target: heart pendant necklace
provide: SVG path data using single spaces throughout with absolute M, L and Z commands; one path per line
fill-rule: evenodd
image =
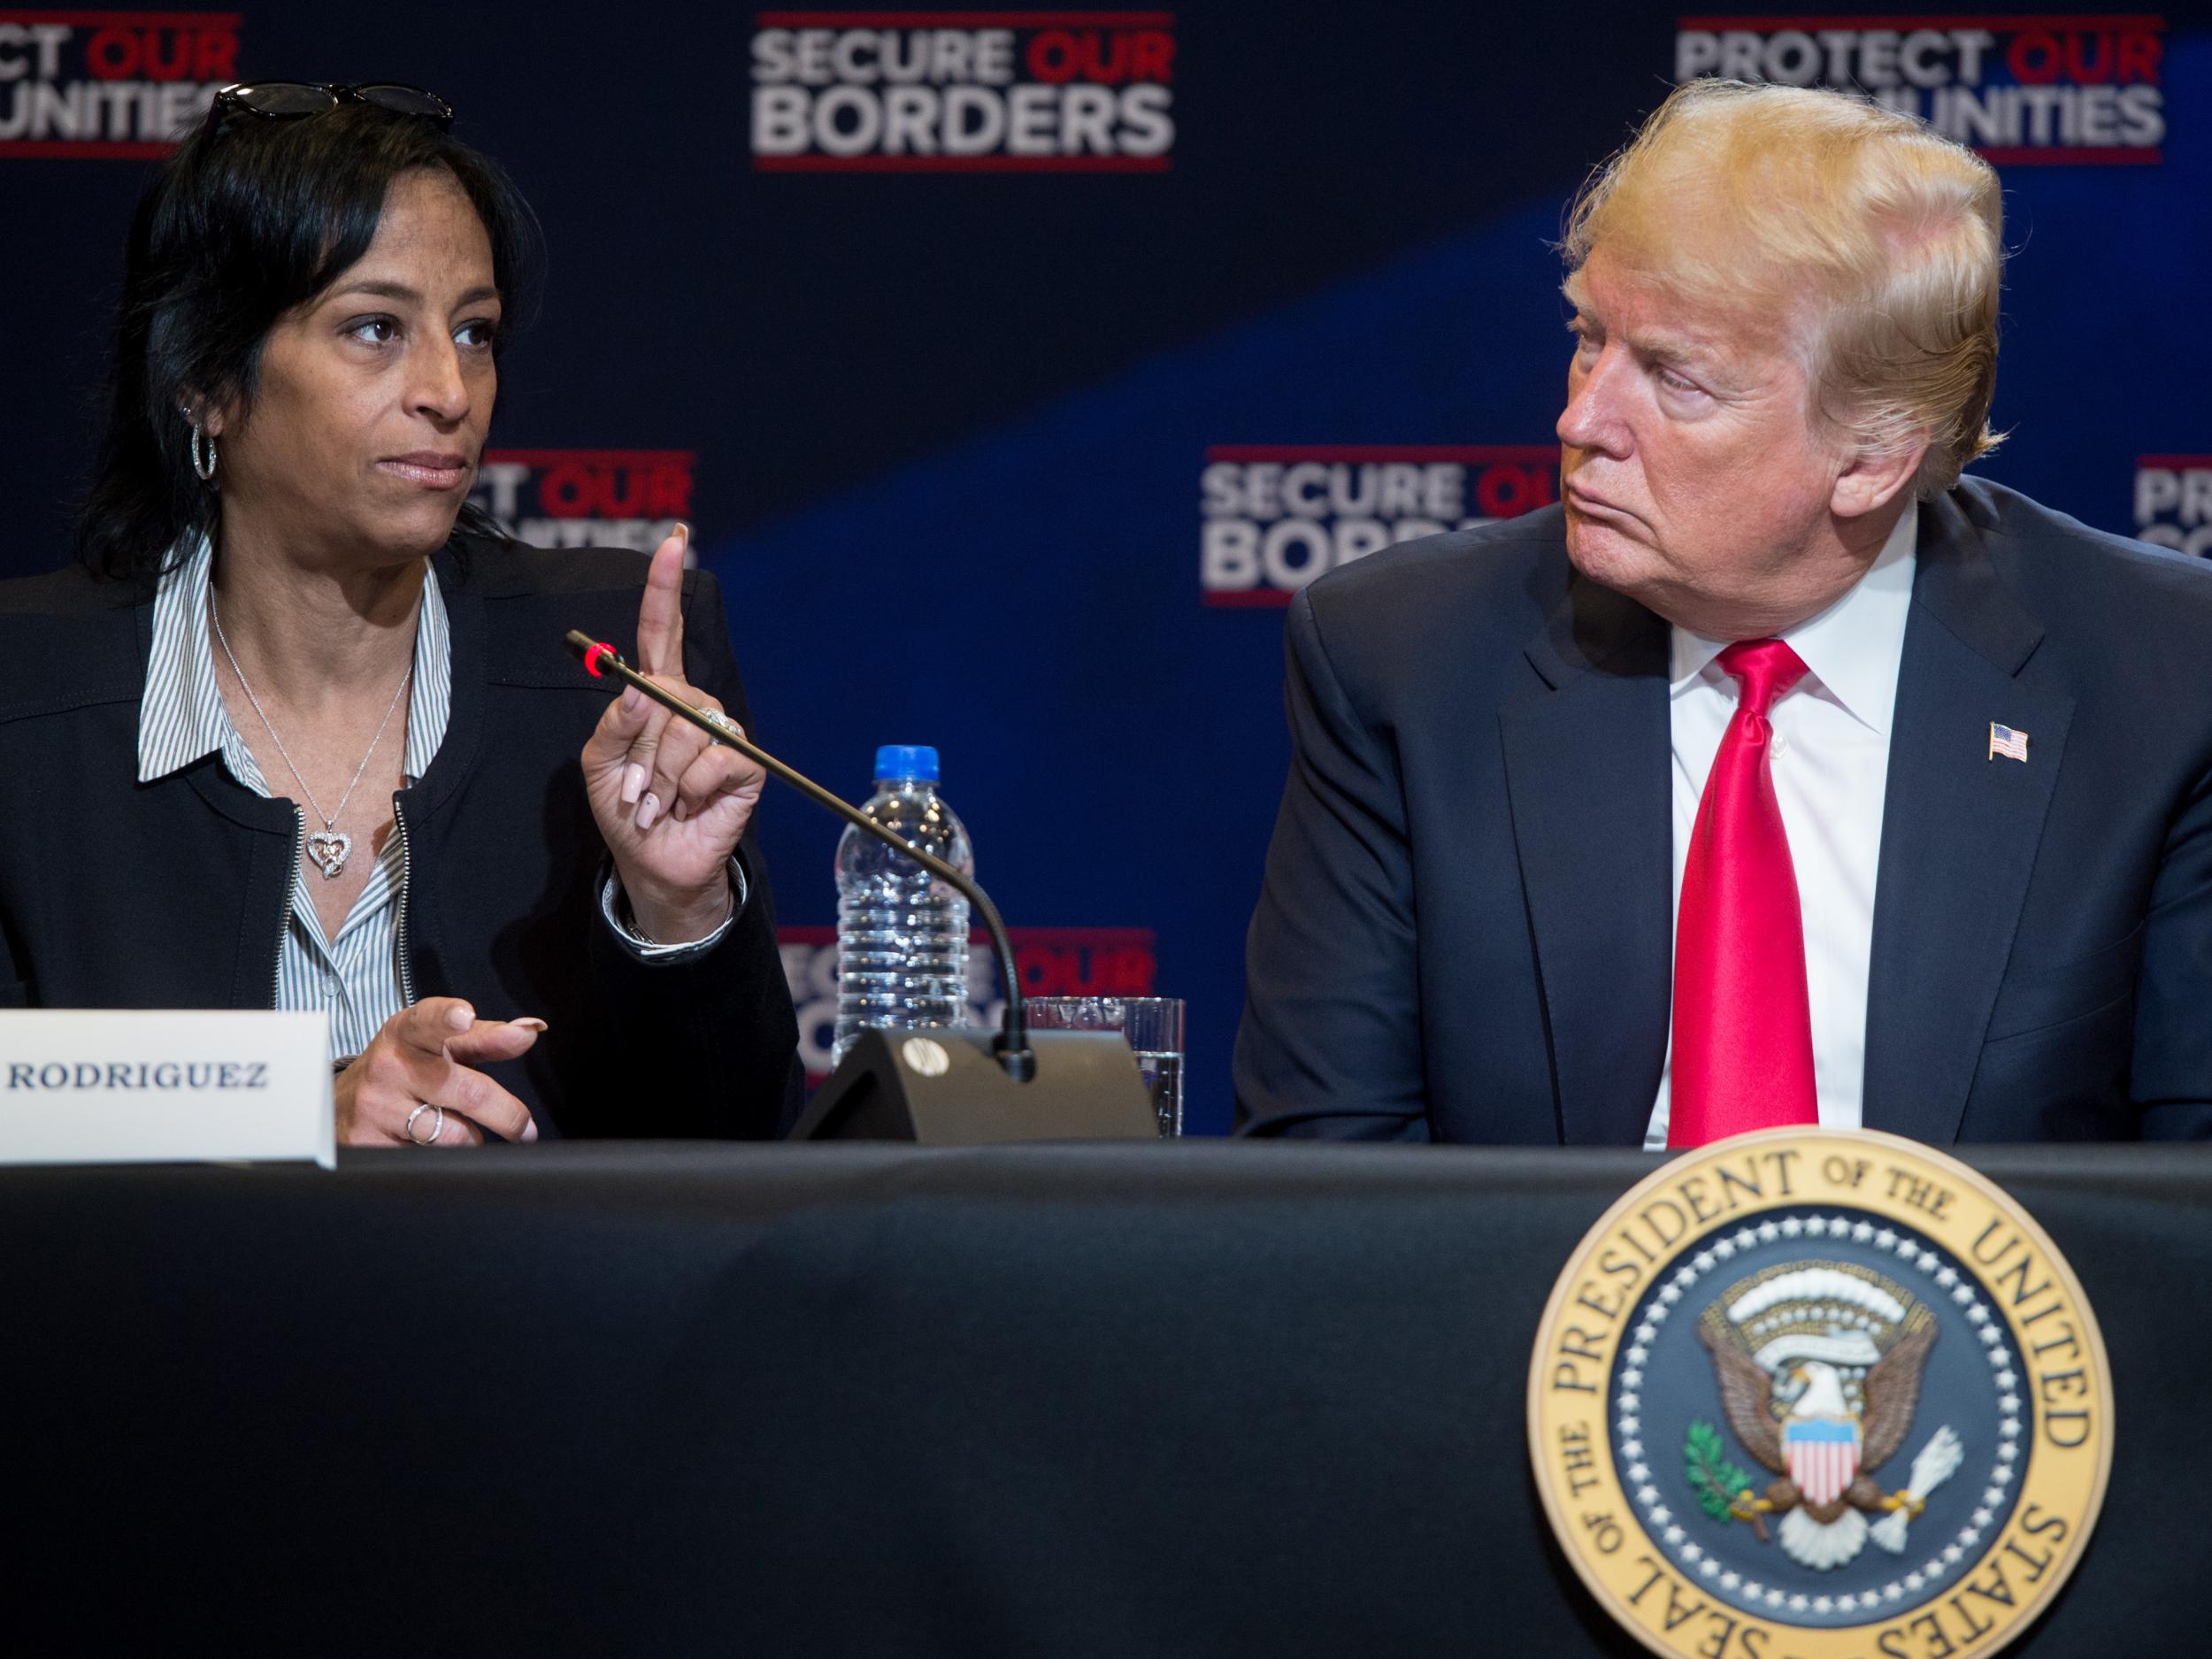
M 317 816 L 324 820 L 324 831 L 307 836 L 304 849 L 326 880 L 337 879 L 348 863 L 352 843 L 350 835 L 334 830 L 336 818 L 342 815 L 379 744 L 402 695 L 411 679 L 412 661 L 396 688 L 385 716 L 334 814 L 324 814 L 240 666 L 223 633 L 211 585 L 209 590 L 210 616 L 227 661 L 254 709 Z

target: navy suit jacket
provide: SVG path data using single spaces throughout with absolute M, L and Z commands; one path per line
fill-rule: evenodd
M 1652 611 L 1571 572 L 1559 508 L 1379 552 L 1312 585 L 1288 613 L 1286 700 L 1294 753 L 1248 946 L 1248 996 L 1234 1061 L 1240 1127 L 1261 1133 L 1509 1143 L 1641 1144 L 1669 1037 L 1672 933 L 1669 627 Z M 2002 488 L 1970 479 L 1920 510 L 1917 567 L 1896 696 L 1871 943 L 1863 1123 L 1932 1143 L 2212 1135 L 2212 572 L 2201 563 L 2096 532 Z M 1987 757 L 1993 720 L 2029 733 L 2027 764 Z

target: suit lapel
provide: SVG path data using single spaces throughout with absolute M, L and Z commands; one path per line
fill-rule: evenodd
M 1978 1064 L 1982 1039 L 2010 949 L 2062 753 L 2075 700 L 2018 677 L 2041 638 L 2041 627 L 1996 576 L 1974 525 L 1947 499 L 1924 508 L 1912 611 L 1908 623 L 1893 723 L 1870 968 L 1863 1105 L 1864 1124 L 1939 1145 L 1954 1141 Z M 2027 763 L 1987 757 L 1993 720 L 2030 733 Z
M 1511 818 L 1540 979 L 1563 1142 L 1640 1146 L 1663 1062 L 1671 991 L 1671 754 L 1666 624 L 1635 603 L 1577 577 L 1542 634 L 1527 646 L 1528 659 L 1549 687 L 1501 711 Z

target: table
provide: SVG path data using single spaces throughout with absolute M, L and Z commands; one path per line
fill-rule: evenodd
M 470 1155 L 348 1154 L 340 1167 L 0 1171 L 8 1531 L 0 1624 L 16 1651 L 1197 1655 L 1630 1654 L 1550 1546 L 1525 1463 L 1522 1392 L 1537 1317 L 1571 1246 L 1652 1160 L 1640 1153 L 1189 1143 L 926 1151 L 901 1148 L 549 1145 Z M 2075 1581 L 2018 1653 L 2201 1652 L 2212 1466 L 2202 1396 L 2212 1374 L 2212 1147 L 1993 1148 L 1967 1156 L 2026 1203 L 2070 1258 L 2104 1325 L 2116 1379 L 2116 1461 L 2100 1532 Z

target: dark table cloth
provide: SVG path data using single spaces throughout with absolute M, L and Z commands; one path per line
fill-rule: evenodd
M 611 1147 L 567 1143 L 478 1155 L 349 1154 L 341 1167 L 1 1171 L 1 1499 L 12 1540 L 0 1565 L 0 1646 L 24 1652 L 1403 1655 L 1637 1653 L 1595 1610 L 1548 1540 L 1524 1450 L 1525 1371 L 1539 1313 L 1576 1240 L 1654 1162 L 1641 1154 L 1206 1144 L 941 1151 L 851 1147 Z M 2105 1329 L 2116 1382 L 2116 1458 L 2099 1532 L 2066 1594 L 2015 1652 L 2200 1653 L 2211 1587 L 2212 1147 L 1990 1148 L 1967 1156 L 2027 1205 L 2071 1261 Z

